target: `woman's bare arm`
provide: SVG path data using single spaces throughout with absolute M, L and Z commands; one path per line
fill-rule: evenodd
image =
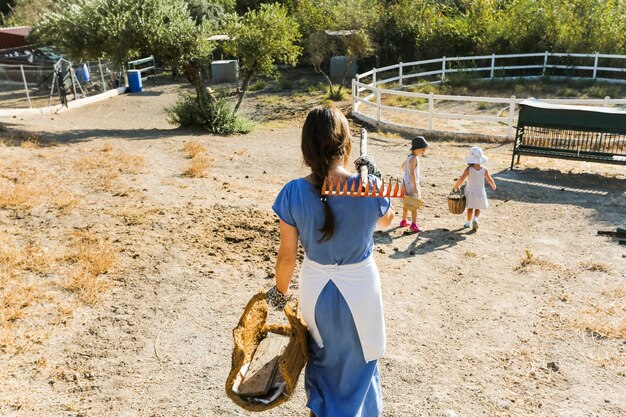
M 275 267 L 276 281 L 276 286 L 279 291 L 285 295 L 288 293 L 289 285 L 294 273 L 297 258 L 298 238 L 298 232 L 296 228 L 280 220 L 280 244 Z

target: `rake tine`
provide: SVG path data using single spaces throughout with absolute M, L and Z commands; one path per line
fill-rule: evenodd
M 328 195 L 327 185 L 327 181 L 328 180 L 324 179 L 321 192 L 323 196 L 324 195 Z
M 358 185 L 358 189 L 356 195 L 357 197 L 361 197 L 363 194 L 363 188 L 364 188 L 361 183 L 359 178 Z
M 378 197 L 383 197 L 384 195 L 384 181 L 385 180 L 381 179 L 380 190 L 379 189 Z
M 402 185 L 400 195 L 401 193 L 400 197 L 403 198 L 405 195 L 405 190 L 406 192 L 404 183 L 403 181 Z
M 340 186 L 340 182 L 338 179 L 334 190 L 334 195 L 339 195 L 341 189 Z
M 378 192 L 378 185 L 376 181 L 374 181 L 374 184 L 373 184 L 370 196 L 373 197 L 377 196 Z
M 366 197 L 369 196 L 370 190 L 370 185 L 369 181 L 368 181 L 366 186 L 364 194 Z
M 390 197 L 391 192 L 392 188 L 392 177 L 390 177 L 388 183 L 386 195 L 386 197 Z
M 344 186 L 342 191 L 342 195 L 347 196 L 348 194 L 348 181 L 346 180 L 344 184 Z
M 354 180 L 352 183 L 352 185 L 350 191 L 350 196 L 354 196 L 356 192 L 355 191 L 355 187 L 357 183 L 357 180 Z
M 392 197 L 398 197 L 399 185 L 399 180 L 397 179 L 396 178 L 395 185 Z

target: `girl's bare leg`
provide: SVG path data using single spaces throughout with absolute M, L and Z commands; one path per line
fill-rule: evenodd
M 471 222 L 474 216 L 474 209 L 467 209 L 467 221 L 470 222 Z
M 416 223 L 417 211 L 417 209 L 411 209 L 411 216 L 412 216 L 411 218 L 413 223 Z
M 480 209 L 475 209 L 475 215 L 473 216 L 478 217 L 480 216 Z
M 405 221 L 407 220 L 408 209 L 405 207 L 403 207 L 403 213 L 402 220 Z

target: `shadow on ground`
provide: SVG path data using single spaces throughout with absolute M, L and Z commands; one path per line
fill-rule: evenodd
M 456 245 L 460 242 L 466 239 L 466 235 L 476 232 L 467 230 L 462 228 L 452 230 L 445 228 L 439 228 L 430 230 L 417 234 L 418 233 L 405 232 L 400 235 L 394 236 L 390 233 L 397 231 L 398 227 L 383 231 L 377 231 L 374 235 L 374 240 L 377 245 L 388 245 L 393 244 L 394 240 L 410 234 L 416 237 L 405 249 L 394 248 L 394 252 L 389 257 L 393 259 L 401 259 L 424 254 L 440 250 L 446 250 Z
M 498 186 L 497 192 L 488 191 L 491 203 L 496 207 L 511 201 L 538 204 L 553 204 L 570 205 L 594 210 L 598 219 L 605 221 L 624 221 L 624 212 L 626 205 L 626 180 L 623 176 L 619 177 L 589 173 L 565 173 L 559 170 L 517 169 L 512 171 L 507 169 L 499 172 L 493 176 Z

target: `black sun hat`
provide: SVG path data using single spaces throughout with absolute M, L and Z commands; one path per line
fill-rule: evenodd
M 411 151 L 417 149 L 421 149 L 425 148 L 429 146 L 427 141 L 426 140 L 423 136 L 418 136 L 412 139 Z

